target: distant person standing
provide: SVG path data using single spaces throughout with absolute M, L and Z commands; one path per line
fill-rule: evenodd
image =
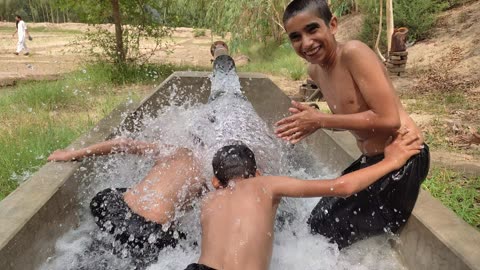
M 29 55 L 29 51 L 26 45 L 26 41 L 27 35 L 30 41 L 32 39 L 28 31 L 26 23 L 22 20 L 21 16 L 17 15 L 16 16 L 15 18 L 16 22 L 16 29 L 12 36 L 13 38 L 17 33 L 18 35 L 18 40 L 16 52 L 13 54 L 18 55 L 21 51 L 25 51 L 24 55 Z

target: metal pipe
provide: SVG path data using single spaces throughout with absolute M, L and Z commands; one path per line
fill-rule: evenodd
M 228 46 L 224 41 L 215 41 L 211 46 L 211 53 L 215 60 L 218 56 L 223 55 L 229 55 Z
M 235 71 L 235 63 L 233 59 L 229 54 L 228 46 L 225 42 L 221 41 L 217 41 L 212 44 L 211 49 L 211 53 L 214 58 L 213 63 L 213 72 L 215 77 L 217 72 L 226 73 L 230 72 L 231 70 Z

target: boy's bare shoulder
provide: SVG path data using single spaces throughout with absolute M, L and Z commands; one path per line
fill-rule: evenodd
M 373 51 L 364 43 L 360 41 L 356 40 L 351 40 L 346 42 L 345 42 L 341 48 L 341 53 L 343 61 L 344 60 L 350 60 L 355 59 L 359 57 L 368 57 L 375 56 Z

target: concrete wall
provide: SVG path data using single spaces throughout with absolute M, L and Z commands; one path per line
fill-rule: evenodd
M 78 223 L 77 211 L 78 203 L 76 196 L 83 175 L 78 169 L 81 163 L 50 163 L 41 168 L 36 174 L 0 203 L 0 270 L 15 269 L 34 269 L 52 255 L 54 245 L 58 238 Z M 480 237 L 478 232 L 460 220 L 449 210 L 444 207 L 426 193 L 422 192 L 412 217 L 401 234 L 398 250 L 409 269 L 476 269 L 480 269 Z M 209 93 L 210 83 L 205 72 L 177 72 L 159 86 L 154 93 L 139 104 L 133 104 L 119 108 L 108 117 L 100 122 L 97 127 L 70 146 L 79 147 L 81 143 L 92 144 L 115 136 L 120 128 L 135 130 L 142 128 L 140 119 L 146 114 L 155 114 L 160 107 L 170 105 L 169 98 L 173 89 L 180 89 L 177 102 L 182 103 L 193 98 L 200 102 L 206 102 Z M 257 112 L 270 126 L 287 113 L 291 101 L 268 78 L 257 74 L 240 74 L 242 87 L 247 97 L 252 103 Z M 340 170 L 345 167 L 359 154 L 350 135 L 346 134 L 320 131 L 306 140 L 320 161 L 329 162 L 334 169 Z M 83 167 L 89 167 L 88 161 Z

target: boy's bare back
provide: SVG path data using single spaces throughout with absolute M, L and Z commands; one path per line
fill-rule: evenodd
M 216 269 L 227 269 L 232 270 L 239 269 L 263 270 L 268 268 L 271 257 L 274 228 L 274 220 L 279 200 L 274 198 L 268 186 L 261 181 L 262 177 L 258 177 L 236 182 L 234 186 L 212 192 L 206 197 L 202 206 L 201 222 L 202 226 L 202 254 L 198 262 Z

